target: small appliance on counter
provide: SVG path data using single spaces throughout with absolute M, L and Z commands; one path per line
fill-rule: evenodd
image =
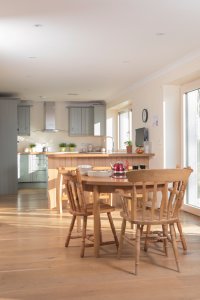
M 87 152 L 92 152 L 93 150 L 93 145 L 91 144 L 89 144 L 87 148 L 89 148 L 87 150 L 89 151 Z
M 111 165 L 113 172 L 113 173 L 112 177 L 115 178 L 126 178 L 126 174 L 125 167 L 123 163 L 124 162 L 119 162 L 121 161 L 117 162 L 113 165 Z

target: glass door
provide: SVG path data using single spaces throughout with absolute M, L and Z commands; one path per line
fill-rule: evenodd
M 193 173 L 191 174 L 187 191 L 186 198 L 184 206 L 184 210 L 195 214 L 200 215 L 200 89 L 195 90 L 185 94 L 184 101 L 185 122 L 184 123 L 185 142 L 184 153 L 184 165 L 192 167 Z

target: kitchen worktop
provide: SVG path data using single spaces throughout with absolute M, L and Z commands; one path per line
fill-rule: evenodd
M 135 153 L 117 152 L 108 153 L 94 152 L 83 153 L 73 152 L 47 152 L 49 153 L 44 153 L 49 157 L 78 157 L 76 158 L 80 157 L 84 158 L 89 157 L 106 157 L 118 157 L 116 156 L 125 157 L 150 157 L 155 155 L 152 153 L 145 153 L 139 154 Z
M 152 153 L 145 153 L 139 154 L 135 153 L 117 152 L 104 153 L 100 152 L 21 152 L 17 154 L 33 155 L 36 155 L 43 154 L 49 157 L 78 157 L 76 158 L 81 157 L 85 158 L 88 157 L 118 157 L 116 156 L 125 157 L 151 157 L 155 155 Z

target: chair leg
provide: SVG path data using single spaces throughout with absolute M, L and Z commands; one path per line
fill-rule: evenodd
M 75 222 L 76 218 L 77 217 L 73 215 L 72 218 L 70 225 L 68 234 L 66 239 L 65 246 L 66 247 L 68 247 L 71 236 Z
M 101 217 L 99 220 L 99 231 L 100 241 L 100 245 L 102 245 L 103 241 L 103 239 L 101 227 Z
M 164 239 L 163 238 L 164 250 L 167 257 L 168 255 L 168 237 L 167 239 L 168 233 L 168 225 L 162 225 L 163 233 L 163 235 Z
M 81 216 L 77 216 L 76 222 L 77 228 L 77 232 L 81 232 Z
M 177 271 L 180 272 L 179 262 L 178 257 L 178 251 L 176 239 L 175 232 L 174 224 L 170 224 L 169 227 L 170 225 L 170 231 L 172 242 L 173 250 L 174 254 L 177 267 Z
M 187 252 L 187 246 L 186 241 L 183 234 L 182 227 L 180 221 L 179 221 L 175 224 L 177 224 L 177 227 L 179 232 L 180 238 L 184 252 L 185 255 Z
M 123 219 L 121 227 L 120 239 L 119 241 L 118 254 L 118 258 L 122 257 L 121 256 L 121 255 L 123 244 L 125 234 L 126 226 L 126 221 L 127 220 Z
M 86 232 L 87 224 L 87 216 L 83 216 L 83 220 L 82 233 L 82 241 L 81 252 L 80 257 L 84 257 L 85 247 Z
M 119 245 L 118 238 L 117 237 L 115 228 L 112 217 L 110 212 L 107 213 L 107 214 L 109 221 L 110 225 L 113 235 L 117 249 L 118 249 Z
M 143 235 L 144 225 L 141 225 L 141 237 Z
M 135 252 L 136 252 L 135 259 L 135 275 L 139 274 L 138 273 L 139 262 L 140 252 L 140 241 L 141 229 L 139 224 L 137 224 L 136 231 L 136 237 Z
M 147 252 L 148 248 L 148 237 L 150 233 L 151 226 L 149 225 L 147 225 L 146 234 L 144 246 L 144 251 Z

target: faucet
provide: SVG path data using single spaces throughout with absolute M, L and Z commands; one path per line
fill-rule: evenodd
M 104 140 L 105 138 L 106 150 L 108 153 L 107 140 L 109 138 L 110 138 L 112 142 L 112 147 L 111 151 L 114 152 L 114 138 L 111 136 L 105 136 Z

